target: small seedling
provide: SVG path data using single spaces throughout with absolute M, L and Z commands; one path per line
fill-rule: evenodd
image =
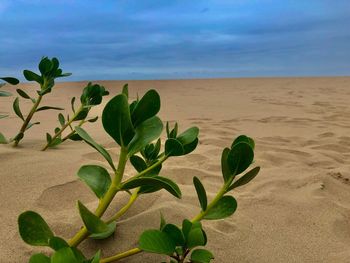
M 79 122 L 76 127 L 81 127 L 84 123 L 88 122 L 92 123 L 97 121 L 98 116 L 88 119 L 88 115 L 92 107 L 98 105 L 102 102 L 103 96 L 110 94 L 104 87 L 97 84 L 88 83 L 88 84 L 84 89 L 80 99 L 81 104 L 77 110 L 75 108 L 75 97 L 71 98 L 71 103 L 73 115 L 71 118 L 69 115 L 65 118 L 63 114 L 61 113 L 58 114 L 58 120 L 61 126 L 60 128 L 58 127 L 55 128 L 55 133 L 52 137 L 49 133 L 46 134 L 47 144 L 41 149 L 44 151 L 50 147 L 54 147 L 62 143 L 68 139 L 77 141 L 83 139 L 78 135 L 73 127 L 73 122 Z M 62 138 L 62 134 L 66 128 L 70 127 L 70 132 L 66 136 Z
M 11 77 L 1 77 L 0 79 L 12 85 L 17 85 L 19 82 L 19 80 L 15 78 Z M 0 90 L 0 97 L 8 97 L 13 95 L 10 92 L 1 90 Z M 0 144 L 7 144 L 8 142 L 4 135 L 0 132 Z M 8 117 L 8 115 L 4 115 L 0 114 L 0 119 Z M 0 83 L 0 88 L 2 88 L 5 84 L 6 83 Z
M 23 74 L 26 80 L 31 81 L 37 82 L 40 86 L 40 90 L 37 90 L 37 98 L 33 98 L 27 94 L 23 89 L 17 89 L 18 95 L 25 99 L 30 100 L 33 104 L 31 109 L 26 118 L 24 116 L 20 108 L 19 101 L 19 97 L 16 97 L 13 103 L 13 108 L 15 113 L 23 122 L 22 126 L 17 134 L 12 140 L 15 148 L 23 138 L 25 131 L 36 125 L 40 124 L 40 122 L 30 122 L 32 118 L 35 113 L 40 111 L 53 109 L 54 110 L 64 110 L 58 107 L 47 106 L 39 107 L 39 106 L 44 95 L 50 93 L 55 84 L 55 79 L 72 75 L 69 73 L 62 73 L 62 71 L 59 67 L 59 62 L 57 58 L 50 59 L 46 57 L 41 59 L 38 67 L 41 74 L 41 76 L 29 70 L 24 70 Z
M 152 229 L 144 231 L 140 236 L 137 247 L 110 257 L 103 258 L 101 251 L 97 251 L 94 256 L 88 258 L 76 247 L 87 238 L 98 239 L 106 239 L 115 232 L 118 219 L 127 212 L 140 195 L 150 194 L 164 189 L 176 198 L 181 198 L 181 190 L 175 182 L 159 174 L 166 159 L 189 154 L 197 147 L 199 130 L 197 127 L 192 127 L 179 134 L 177 122 L 172 129 L 166 123 L 166 140 L 163 148 L 160 137 L 163 129 L 163 123 L 157 115 L 160 109 L 160 96 L 155 90 L 150 90 L 139 100 L 132 101 L 129 105 L 127 87 L 124 86 L 122 93 L 111 99 L 105 106 L 102 116 L 102 123 L 105 130 L 109 135 L 120 147 L 120 152 L 118 164 L 114 163 L 110 154 L 103 146 L 94 141 L 92 137 L 81 127 L 75 127 L 77 134 L 88 144 L 101 154 L 110 167 L 110 172 L 104 167 L 97 165 L 85 165 L 80 168 L 77 175 L 89 187 L 99 200 L 97 208 L 92 212 L 82 203 L 78 200 L 77 207 L 84 226 L 70 239 L 65 241 L 62 237 L 56 236 L 41 216 L 33 211 L 28 211 L 21 214 L 18 219 L 20 235 L 27 244 L 38 246 L 47 246 L 54 250 L 52 255 L 48 256 L 41 253 L 31 256 L 29 263 L 59 263 L 63 262 L 76 263 L 104 263 L 113 262 L 143 252 L 156 253 L 168 256 L 171 263 L 177 262 L 208 263 L 214 258 L 213 253 L 203 248 L 207 243 L 207 237 L 200 220 L 219 220 L 230 216 L 236 211 L 237 205 L 236 199 L 228 193 L 236 188 L 246 184 L 258 174 L 260 167 L 254 168 L 238 178 L 253 162 L 254 154 L 254 141 L 250 138 L 243 135 L 234 140 L 231 146 L 223 150 L 221 161 L 223 180 L 223 185 L 214 198 L 209 203 L 204 186 L 196 176 L 192 179 L 198 196 L 200 207 L 199 213 L 190 220 L 184 219 L 181 227 L 168 223 L 161 216 L 161 225 L 159 229 Z M 101 219 L 112 201 L 119 192 L 127 192 L 130 196 L 127 203 L 107 219 Z M 128 160 L 136 171 L 135 175 L 125 179 L 124 171 Z

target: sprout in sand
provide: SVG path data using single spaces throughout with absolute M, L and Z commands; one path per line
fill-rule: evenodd
M 103 96 L 110 94 L 104 87 L 97 84 L 88 83 L 88 84 L 84 89 L 80 99 L 81 104 L 78 109 L 75 109 L 75 97 L 71 98 L 72 113 L 73 111 L 72 117 L 67 116 L 66 119 L 62 113 L 58 113 L 58 118 L 61 128 L 57 127 L 54 129 L 55 133 L 52 137 L 49 133 L 46 134 L 47 144 L 41 149 L 44 151 L 50 147 L 54 147 L 62 143 L 68 139 L 75 140 L 75 141 L 83 139 L 78 135 L 73 127 L 73 122 L 79 122 L 76 127 L 81 127 L 84 123 L 89 122 L 93 123 L 97 121 L 98 116 L 88 119 L 88 115 L 92 107 L 98 105 L 102 102 Z M 70 132 L 66 136 L 62 138 L 62 134 L 66 128 L 70 127 Z
M 37 82 L 40 86 L 40 90 L 37 90 L 37 98 L 33 98 L 27 94 L 23 89 L 17 89 L 17 93 L 23 98 L 31 101 L 33 105 L 26 118 L 22 113 L 19 103 L 19 97 L 16 97 L 13 103 L 13 108 L 15 113 L 23 122 L 22 126 L 16 136 L 13 139 L 15 148 L 23 138 L 26 131 L 30 128 L 35 125 L 40 124 L 40 122 L 35 122 L 31 123 L 31 119 L 36 112 L 50 109 L 57 110 L 63 110 L 62 108 L 49 106 L 45 106 L 39 107 L 39 106 L 44 95 L 50 93 L 55 84 L 55 79 L 72 75 L 69 73 L 62 73 L 62 69 L 59 68 L 59 62 L 57 58 L 50 59 L 46 57 L 41 59 L 38 67 L 41 74 L 41 76 L 29 70 L 24 70 L 23 74 L 26 80 L 31 81 Z
M 140 235 L 137 247 L 131 249 L 109 257 L 102 257 L 101 251 L 94 252 L 94 256 L 88 258 L 78 249 L 78 245 L 87 238 L 98 239 L 104 239 L 112 235 L 115 231 L 118 219 L 127 212 L 139 196 L 152 193 L 164 189 L 176 198 L 181 198 L 181 190 L 175 182 L 161 175 L 162 166 L 167 159 L 189 154 L 197 147 L 199 130 L 196 126 L 179 133 L 177 124 L 171 130 L 167 122 L 166 129 L 167 136 L 163 148 L 160 137 L 163 129 L 163 123 L 157 115 L 160 109 L 160 98 L 156 90 L 150 90 L 139 100 L 132 101 L 129 105 L 127 85 L 120 94 L 108 101 L 103 111 L 102 120 L 104 129 L 120 147 L 120 152 L 118 164 L 114 163 L 110 154 L 103 146 L 94 141 L 92 137 L 81 127 L 74 127 L 77 134 L 88 144 L 101 154 L 110 166 L 112 173 L 108 172 L 106 168 L 98 165 L 85 165 L 80 168 L 77 174 L 80 179 L 85 182 L 99 200 L 97 208 L 91 212 L 82 202 L 78 201 L 77 207 L 84 226 L 70 239 L 66 241 L 62 237 L 56 236 L 41 216 L 33 211 L 28 211 L 21 214 L 18 219 L 20 235 L 27 244 L 38 246 L 46 246 L 52 248 L 54 252 L 50 256 L 40 253 L 31 256 L 29 263 L 59 263 L 63 262 L 76 263 L 102 263 L 113 262 L 142 252 L 155 253 L 168 256 L 170 262 L 182 262 L 205 263 L 209 262 L 214 258 L 213 253 L 203 248 L 207 243 L 207 237 L 201 223 L 202 220 L 219 220 L 230 216 L 236 211 L 237 202 L 229 193 L 236 188 L 246 184 L 258 174 L 259 166 L 243 174 L 254 160 L 254 141 L 250 138 L 243 135 L 234 140 L 230 147 L 223 149 L 221 163 L 223 179 L 223 185 L 212 200 L 208 200 L 204 186 L 197 177 L 193 177 L 194 189 L 198 196 L 200 207 L 199 213 L 190 220 L 184 219 L 181 226 L 165 222 L 162 215 L 160 228 L 147 230 Z M 101 219 L 111 202 L 119 192 L 127 192 L 130 196 L 127 203 L 107 219 Z M 134 176 L 124 179 L 125 166 L 129 160 L 136 171 Z

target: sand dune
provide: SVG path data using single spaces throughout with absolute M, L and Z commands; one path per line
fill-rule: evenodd
M 177 181 L 184 194 L 180 201 L 163 191 L 142 197 L 120 220 L 115 235 L 104 242 L 87 241 L 80 246 L 89 255 L 102 246 L 104 257 L 137 246 L 137 237 L 146 228 L 158 228 L 160 210 L 169 222 L 179 224 L 183 218 L 190 218 L 198 212 L 198 203 L 192 182 L 192 176 L 198 176 L 206 186 L 209 197 L 213 196 L 221 185 L 220 158 L 222 148 L 228 146 L 234 137 L 245 133 L 256 140 L 256 156 L 254 165 L 262 166 L 259 176 L 247 186 L 240 188 L 233 194 L 238 202 L 238 209 L 233 216 L 225 220 L 203 222 L 209 238 L 208 248 L 214 252 L 218 263 L 245 262 L 271 263 L 278 262 L 350 262 L 350 78 L 282 78 L 256 79 L 189 80 L 169 81 L 129 81 L 129 88 L 132 98 L 150 88 L 156 88 L 162 97 L 161 118 L 165 121 L 179 121 L 181 130 L 194 124 L 200 128 L 200 143 L 195 152 L 186 157 L 170 159 L 164 166 L 161 174 Z M 17 217 L 23 210 L 34 210 L 40 213 L 58 235 L 68 238 L 80 227 L 81 223 L 75 203 L 78 199 L 91 208 L 97 205 L 95 197 L 75 175 L 82 164 L 95 164 L 106 165 L 101 157 L 90 146 L 80 142 L 67 142 L 56 149 L 40 152 L 47 131 L 52 131 L 57 124 L 57 112 L 42 112 L 35 117 L 42 125 L 30 129 L 20 147 L 15 149 L 7 145 L 0 146 L 1 252 L 1 262 L 27 262 L 30 254 L 37 250 L 20 241 L 17 229 Z M 72 96 L 79 96 L 84 83 L 60 83 L 42 102 L 71 109 L 69 103 Z M 11 111 L 11 102 L 6 98 L 1 98 L 0 113 L 10 113 L 10 118 L 0 120 L 0 131 L 9 137 L 14 134 L 21 124 Z M 117 160 L 118 148 L 103 130 L 100 122 L 84 126 L 90 134 L 113 154 L 113 158 Z M 120 262 L 160 262 L 160 256 L 144 253 Z M 101 81 L 111 93 L 110 98 L 119 92 L 125 81 Z M 112 210 L 126 203 L 128 196 L 121 194 L 112 204 Z M 32 85 L 22 84 L 23 88 L 33 95 Z M 101 115 L 102 105 L 93 110 L 94 114 Z M 128 166 L 126 173 L 130 175 L 135 172 Z

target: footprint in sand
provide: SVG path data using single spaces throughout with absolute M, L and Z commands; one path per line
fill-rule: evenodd
M 212 223 L 212 228 L 216 231 L 220 233 L 225 235 L 230 234 L 236 231 L 237 230 L 237 226 L 233 223 L 229 221 L 219 220 L 221 221 L 216 221 Z
M 339 181 L 343 183 L 343 184 L 350 185 L 350 179 L 344 176 L 342 173 L 338 172 L 330 172 L 327 174 Z

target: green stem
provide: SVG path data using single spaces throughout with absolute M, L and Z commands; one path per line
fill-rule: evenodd
M 207 206 L 206 210 L 204 211 L 202 211 L 193 218 L 192 217 L 191 223 L 202 220 L 203 218 L 213 206 L 215 206 L 217 202 L 221 199 L 226 192 L 229 184 L 227 182 L 220 190 L 215 197 Z
M 120 183 L 122 179 L 127 161 L 127 149 L 123 147 L 121 149 L 118 166 L 111 184 L 107 192 L 104 196 L 100 201 L 95 213 L 96 216 L 101 217 L 104 213 L 115 196 L 116 194 L 120 189 Z M 85 239 L 89 236 L 89 233 L 85 226 L 80 229 L 80 230 L 74 237 L 69 240 L 69 244 L 71 247 L 75 247 L 78 245 Z
M 82 104 L 79 109 L 75 112 L 74 116 L 68 120 L 56 134 L 52 137 L 51 141 L 46 144 L 42 149 L 42 151 L 44 151 L 49 147 L 50 147 L 51 142 L 53 142 L 57 137 L 61 135 L 64 130 L 71 125 L 71 124 L 74 120 L 84 108 L 83 108 Z
M 122 253 L 120 253 L 116 255 L 106 258 L 101 259 L 100 262 L 101 263 L 107 263 L 116 261 L 120 259 L 128 257 L 139 253 L 143 251 L 142 250 L 138 248 L 134 248 L 132 249 L 131 249 Z
M 114 221 L 115 221 L 125 214 L 132 205 L 136 200 L 138 196 L 138 192 L 140 188 L 137 188 L 130 197 L 128 203 L 124 206 L 113 216 L 108 220 L 105 222 L 108 224 Z
M 14 141 L 14 143 L 13 147 L 17 147 L 19 143 L 19 142 L 23 137 L 24 136 L 20 136 L 19 138 L 17 138 L 19 134 L 25 135 L 24 134 L 25 130 L 26 132 L 27 127 L 29 124 L 41 101 L 43 96 L 41 95 L 39 95 L 31 110 L 28 115 L 23 124 L 19 132 Z
M 75 135 L 75 130 L 73 129 L 70 133 L 63 138 L 62 141 L 63 142 L 70 138 L 74 133 Z M 81 120 L 77 126 L 80 127 L 85 123 L 85 119 L 83 120 Z

